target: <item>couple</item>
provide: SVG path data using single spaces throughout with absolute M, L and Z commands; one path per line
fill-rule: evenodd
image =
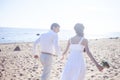
M 86 71 L 85 64 L 83 54 L 83 50 L 86 49 L 84 50 L 88 53 L 87 54 L 90 58 L 95 64 L 99 71 L 102 71 L 103 69 L 103 67 L 99 65 L 92 55 L 89 49 L 88 44 L 88 40 L 84 38 L 84 28 L 83 24 L 79 23 L 75 24 L 74 29 L 76 33 L 76 35 L 69 39 L 68 42 L 67 46 L 65 50 L 62 54 L 60 53 L 60 49 L 58 43 L 58 37 L 57 33 L 58 33 L 60 28 L 59 24 L 55 23 L 54 22 L 51 26 L 51 30 L 49 32 L 42 34 L 41 35 L 35 42 L 34 45 L 34 53 L 37 53 L 35 52 L 36 50 L 36 46 L 39 42 L 40 46 L 40 52 L 41 50 L 40 56 L 40 60 L 43 66 L 43 71 L 42 75 L 41 80 L 49 80 L 49 78 L 52 62 L 52 58 L 55 54 L 53 53 L 53 49 L 55 49 L 55 50 L 57 54 L 57 55 L 62 55 L 62 59 L 64 59 L 64 57 L 66 54 L 69 48 L 70 50 L 70 54 L 68 58 L 67 62 L 62 73 L 61 80 L 84 80 L 85 74 L 85 69 Z M 39 58 L 39 54 L 35 54 L 34 57 L 35 58 Z

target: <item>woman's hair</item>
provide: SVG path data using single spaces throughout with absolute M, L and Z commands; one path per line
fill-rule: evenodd
M 54 26 L 56 29 L 56 27 L 60 27 L 61 26 L 57 23 L 53 23 L 51 26 L 51 30 L 53 30 Z
M 83 38 L 84 34 L 83 32 L 84 30 L 84 25 L 80 23 L 76 23 L 74 27 L 74 29 L 76 33 L 78 36 L 82 36 Z

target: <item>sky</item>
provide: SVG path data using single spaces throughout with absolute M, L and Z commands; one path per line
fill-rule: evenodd
M 12 27 L 31 28 L 36 28 L 45 29 L 49 29 L 51 24 L 55 22 L 59 23 L 59 26 L 60 24 L 62 30 L 67 29 L 68 29 L 72 30 L 75 24 L 78 23 L 83 23 L 83 24 L 85 27 L 85 31 L 89 33 L 96 33 L 115 32 L 120 32 L 120 8 L 120 0 L 0 0 L 0 27 Z

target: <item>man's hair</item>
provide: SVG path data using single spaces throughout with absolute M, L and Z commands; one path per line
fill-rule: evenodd
M 59 27 L 61 26 L 57 23 L 53 23 L 51 26 L 51 31 L 54 27 L 57 28 L 55 27 Z

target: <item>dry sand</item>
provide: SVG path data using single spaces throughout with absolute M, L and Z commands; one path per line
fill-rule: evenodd
M 34 60 L 32 51 L 33 43 L 11 43 L 7 44 L 0 44 L 0 80 L 40 80 L 40 78 L 42 71 L 42 66 L 39 60 L 40 59 L 35 59 Z M 117 39 L 99 39 L 89 40 L 89 46 L 92 53 L 96 60 L 97 60 L 100 64 L 102 60 L 106 60 L 109 64 L 110 62 L 110 68 L 108 69 L 106 68 L 102 71 L 104 72 L 99 72 L 98 70 L 86 54 L 85 52 L 84 54 L 86 61 L 87 68 L 86 75 L 86 80 L 120 80 L 120 38 Z M 62 70 L 66 61 L 66 58 L 64 61 L 60 61 L 58 57 L 54 57 L 54 59 L 53 68 L 50 76 L 50 80 L 59 80 Z M 60 44 L 62 48 L 62 50 L 64 50 L 66 46 L 66 41 L 61 41 Z M 18 46 L 20 49 L 20 51 L 14 51 L 14 49 Z M 37 52 L 39 53 L 40 51 L 38 50 Z

